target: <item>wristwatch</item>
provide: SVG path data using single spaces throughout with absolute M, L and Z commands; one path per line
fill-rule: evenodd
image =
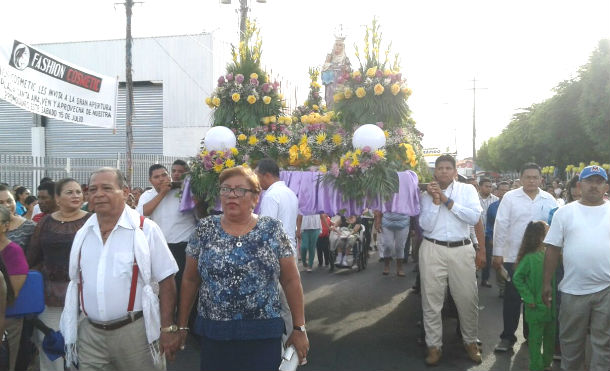
M 306 328 L 305 325 L 300 325 L 302 326 L 293 326 L 293 329 L 297 331 L 306 332 Z
M 163 327 L 159 330 L 163 333 L 174 333 L 178 331 L 179 329 L 177 325 L 175 324 L 173 324 L 167 327 Z

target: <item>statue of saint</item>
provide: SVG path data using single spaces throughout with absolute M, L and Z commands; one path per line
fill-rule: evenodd
M 338 85 L 342 85 L 337 81 L 343 74 L 351 72 L 350 62 L 345 53 L 345 36 L 334 36 L 336 37 L 332 52 L 327 55 L 326 60 L 322 68 L 321 79 L 322 77 L 322 82 L 325 86 L 325 101 L 329 110 L 331 110 L 334 103 L 333 97 Z

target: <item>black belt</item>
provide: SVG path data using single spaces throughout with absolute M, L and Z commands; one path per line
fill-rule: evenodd
M 427 240 L 435 244 L 448 247 L 457 247 L 467 245 L 471 243 L 471 239 L 466 239 L 459 241 L 443 241 L 432 239 L 427 237 L 423 237 Z
M 139 319 L 143 317 L 143 311 L 138 311 L 127 316 L 126 318 L 111 322 L 99 323 L 101 322 L 95 322 L 88 318 L 89 323 L 94 327 L 103 330 L 109 331 L 118 329 L 124 326 L 134 322 Z

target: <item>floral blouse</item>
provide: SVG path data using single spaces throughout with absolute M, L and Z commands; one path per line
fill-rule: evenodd
M 250 338 L 248 328 L 256 332 L 275 331 L 268 326 L 256 329 L 254 324 L 269 323 L 264 320 L 279 320 L 283 332 L 283 323 L 280 316 L 279 280 L 280 270 L 279 259 L 293 256 L 290 241 L 278 220 L 264 216 L 259 217 L 255 227 L 248 233 L 239 237 L 229 235 L 221 226 L 219 215 L 202 218 L 190 239 L 185 253 L 198 261 L 198 270 L 202 280 L 199 292 L 198 313 L 207 325 L 204 331 L 206 336 L 225 339 Z M 272 327 L 277 329 L 278 322 L 274 321 Z

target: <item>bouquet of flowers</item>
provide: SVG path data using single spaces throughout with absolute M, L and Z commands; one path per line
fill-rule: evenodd
M 254 23 L 247 21 L 244 41 L 240 42 L 238 50 L 232 45 L 233 63 L 228 66 L 227 74 L 219 77 L 217 87 L 211 97 L 206 98 L 206 104 L 214 110 L 214 123 L 235 129 L 244 130 L 259 126 L 261 117 L 279 115 L 285 105 L 283 97 L 278 91 L 279 82 L 269 82 L 269 76 L 260 68 L 260 59 L 262 42 L 259 37 L 259 31 Z M 254 35 L 256 35 L 256 41 L 253 46 L 249 46 Z
M 285 116 L 268 116 L 261 119 L 262 126 L 251 129 L 246 132 L 249 134 L 240 133 L 237 137 L 237 144 L 238 148 L 243 155 L 246 162 L 254 163 L 264 157 L 270 157 L 276 159 L 281 167 L 287 165 L 286 160 L 289 148 L 293 142 L 293 135 L 290 127 L 292 124 L 292 118 Z
M 231 148 L 225 151 L 209 151 L 202 145 L 200 153 L 192 159 L 191 164 L 190 181 L 193 194 L 198 200 L 206 202 L 210 207 L 214 206 L 219 195 L 218 186 L 218 179 L 220 172 L 227 168 L 231 168 L 240 165 L 247 165 L 242 163 L 243 160 L 237 148 Z

